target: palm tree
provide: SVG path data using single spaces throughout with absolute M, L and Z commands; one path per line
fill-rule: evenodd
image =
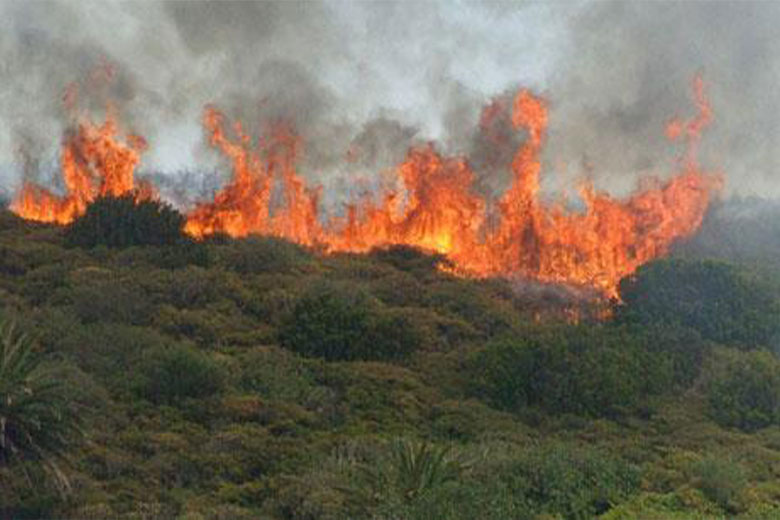
M 79 418 L 69 397 L 60 369 L 33 350 L 33 342 L 10 321 L 0 318 L 0 487 L 10 487 L 3 479 L 14 479 L 11 483 L 18 485 L 17 478 L 24 478 L 30 486 L 35 487 L 29 471 L 33 467 L 40 467 L 61 495 L 67 494 L 71 484 L 59 465 L 67 449 L 80 434 Z
M 428 493 L 434 492 L 449 482 L 455 480 L 468 468 L 468 464 L 460 460 L 460 457 L 453 455 L 449 448 L 401 438 L 393 441 L 385 455 L 357 467 L 358 471 L 356 485 L 346 490 L 355 506 L 373 515 L 378 507 L 402 508 L 418 500 Z

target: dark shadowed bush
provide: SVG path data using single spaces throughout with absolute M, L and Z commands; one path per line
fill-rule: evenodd
M 772 345 L 780 333 L 780 302 L 771 287 L 766 286 L 731 264 L 713 261 L 660 260 L 641 267 L 634 276 L 623 279 L 620 284 L 620 294 L 625 304 L 618 308 L 617 317 L 619 321 L 649 325 L 660 324 L 688 327 L 698 331 L 703 338 L 726 344 L 749 348 Z
M 403 245 L 389 246 L 391 247 L 377 248 L 372 250 L 369 256 L 375 259 L 389 264 L 400 270 L 409 272 L 416 275 L 424 275 L 436 272 L 438 264 L 449 263 L 445 256 L 439 254 L 427 252 L 415 247 Z
M 473 356 L 469 363 L 473 378 L 472 387 L 477 396 L 486 398 L 496 407 L 512 411 L 528 406 L 541 408 L 554 413 L 568 412 L 593 416 L 615 416 L 634 409 L 641 404 L 644 397 L 671 387 L 673 372 L 669 364 L 661 362 L 663 356 L 651 353 L 645 348 L 642 337 L 634 335 L 625 330 L 608 327 L 580 326 L 576 327 L 560 327 L 532 337 L 508 337 L 491 342 L 486 348 Z
M 694 484 L 707 498 L 725 510 L 734 513 L 739 507 L 741 497 L 747 485 L 747 479 L 743 468 L 736 462 L 726 459 L 719 458 L 713 455 L 709 455 L 694 465 L 692 469 Z
M 295 304 L 291 314 L 281 327 L 280 338 L 282 345 L 303 355 L 331 360 L 376 360 L 400 358 L 417 348 L 420 342 L 420 333 L 404 313 L 383 307 L 378 301 L 356 286 L 332 283 L 320 283 L 306 291 Z
M 152 315 L 153 306 L 143 290 L 130 279 L 112 279 L 108 277 L 101 277 L 102 273 L 95 273 L 95 279 L 88 282 L 84 276 L 68 293 L 74 312 L 84 324 L 103 322 L 123 323 L 133 325 L 147 325 Z
M 156 404 L 177 404 L 188 398 L 204 398 L 218 393 L 224 386 L 224 377 L 221 369 L 207 354 L 193 348 L 182 345 L 174 345 L 166 347 L 157 348 L 145 353 L 136 389 L 143 397 Z
M 741 352 L 720 350 L 707 377 L 707 394 L 710 407 L 710 414 L 717 423 L 723 426 L 736 427 L 746 431 L 753 431 L 774 424 L 780 424 L 780 361 L 770 353 L 765 351 Z
M 596 449 L 575 447 L 563 444 L 552 444 L 540 449 L 529 450 L 508 468 L 502 477 L 516 494 L 522 496 L 528 510 L 549 514 L 553 518 L 562 518 L 568 520 L 590 520 L 605 512 L 637 491 L 640 483 L 640 473 L 638 468 L 608 453 Z
M 294 272 L 301 269 L 311 262 L 311 255 L 301 246 L 286 240 L 274 237 L 252 236 L 245 239 L 228 241 L 224 244 L 215 248 L 216 255 L 226 268 L 242 274 L 255 274 L 273 272 Z
M 66 244 L 73 247 L 93 248 L 100 245 L 115 248 L 143 245 L 172 245 L 183 239 L 184 216 L 168 205 L 158 201 L 136 201 L 132 194 L 119 197 L 101 197 L 91 203 L 84 214 L 72 222 L 65 231 Z

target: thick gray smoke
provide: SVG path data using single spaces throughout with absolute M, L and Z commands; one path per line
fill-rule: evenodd
M 780 105 L 780 3 L 774 2 L 604 2 L 589 4 L 571 14 L 567 47 L 548 82 L 553 105 L 548 161 L 564 160 L 578 172 L 583 164 L 592 169 L 597 180 L 605 186 L 632 183 L 638 174 L 662 171 L 675 155 L 663 135 L 664 126 L 671 116 L 695 114 L 689 84 L 696 73 L 702 74 L 715 114 L 714 122 L 704 135 L 700 156 L 704 164 L 725 170 L 728 189 L 745 193 L 778 194 L 780 163 L 780 121 L 777 116 Z
M 776 192 L 774 173 L 779 159 L 775 115 L 780 96 L 774 89 L 780 68 L 777 32 L 780 25 L 780 7 L 771 3 L 626 2 L 530 3 L 502 2 L 303 2 L 187 1 L 161 2 L 0 0 L 0 182 L 7 190 L 24 175 L 48 181 L 55 163 L 61 133 L 70 121 L 61 101 L 67 84 L 79 83 L 79 106 L 98 114 L 109 98 L 116 104 L 127 129 L 145 136 L 151 145 L 141 169 L 189 184 L 196 193 L 212 183 L 195 181 L 191 171 L 229 171 L 204 144 L 199 124 L 204 105 L 213 103 L 257 136 L 269 122 L 283 118 L 295 126 L 305 142 L 302 170 L 312 181 L 335 185 L 341 194 L 370 187 L 372 177 L 402 160 L 408 145 L 436 138 L 447 152 L 469 154 L 478 173 L 478 189 L 489 193 L 507 185 L 506 153 L 477 129 L 481 106 L 523 84 L 551 98 L 550 143 L 545 153 L 546 185 L 557 189 L 587 171 L 600 187 L 619 191 L 632 187 L 640 174 L 668 172 L 680 148 L 670 148 L 662 133 L 669 117 L 694 113 L 689 84 L 697 71 L 706 79 L 716 118 L 701 154 L 707 164 L 724 168 L 733 185 L 748 193 Z M 507 133 L 506 120 L 492 131 L 499 137 Z M 170 180 L 179 201 L 187 191 Z M 114 78 L 105 78 L 105 64 L 115 65 Z M 515 143 L 523 138 L 510 132 L 506 138 Z

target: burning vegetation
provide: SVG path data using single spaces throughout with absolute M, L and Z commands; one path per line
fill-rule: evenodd
M 366 252 L 374 248 L 392 245 L 414 246 L 447 256 L 455 273 L 471 277 L 504 276 L 593 287 L 608 296 L 615 296 L 618 281 L 645 263 L 666 253 L 673 242 L 691 235 L 699 228 L 712 196 L 721 186 L 721 176 L 701 170 L 695 153 L 702 132 L 713 118 L 701 78 L 694 80 L 694 95 L 698 113 L 689 121 L 675 120 L 666 128 L 669 139 L 685 138 L 688 149 L 675 174 L 665 181 L 650 181 L 627 200 L 618 200 L 584 182 L 578 188 L 585 210 L 571 211 L 563 201 L 548 203 L 540 197 L 541 152 L 546 136 L 548 113 L 547 101 L 527 90 L 520 90 L 506 107 L 495 103 L 486 108 L 481 121 L 484 131 L 503 109 L 514 130 L 526 135 L 510 164 L 512 180 L 508 189 L 495 200 L 478 194 L 473 188 L 475 174 L 465 157 L 444 157 L 433 144 L 410 148 L 405 160 L 395 169 L 395 187 L 346 203 L 344 215 L 324 219 L 320 202 L 321 188 L 309 186 L 296 167 L 303 143 L 293 128 L 280 122 L 255 141 L 238 120 L 231 125 L 215 107 L 207 107 L 202 121 L 211 145 L 232 162 L 232 178 L 211 200 L 198 202 L 186 216 L 185 232 L 198 239 L 220 232 L 238 238 L 254 234 L 279 237 L 328 252 Z M 140 137 L 122 133 L 114 110 L 109 109 L 104 123 L 97 125 L 82 115 L 63 140 L 60 162 L 66 194 L 59 196 L 40 186 L 26 182 L 10 208 L 19 215 L 30 220 L 67 224 L 86 211 L 87 204 L 99 197 L 131 195 L 138 201 L 157 198 L 154 186 L 134 180 L 134 172 L 147 143 Z

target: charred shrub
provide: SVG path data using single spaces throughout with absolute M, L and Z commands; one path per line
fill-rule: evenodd
M 183 239 L 184 216 L 170 206 L 158 201 L 136 201 L 132 194 L 119 197 L 102 197 L 97 199 L 88 206 L 85 214 L 73 221 L 66 230 L 65 235 L 66 245 L 73 247 L 92 248 L 101 245 L 114 248 L 121 248 L 133 246 L 150 245 L 158 246 L 175 244 Z
M 296 302 L 290 315 L 281 326 L 280 341 L 282 345 L 305 356 L 320 357 L 329 360 L 378 360 L 401 358 L 416 348 L 420 341 L 418 329 L 411 324 L 405 314 L 387 308 L 358 287 L 333 283 L 319 283 L 307 290 Z

